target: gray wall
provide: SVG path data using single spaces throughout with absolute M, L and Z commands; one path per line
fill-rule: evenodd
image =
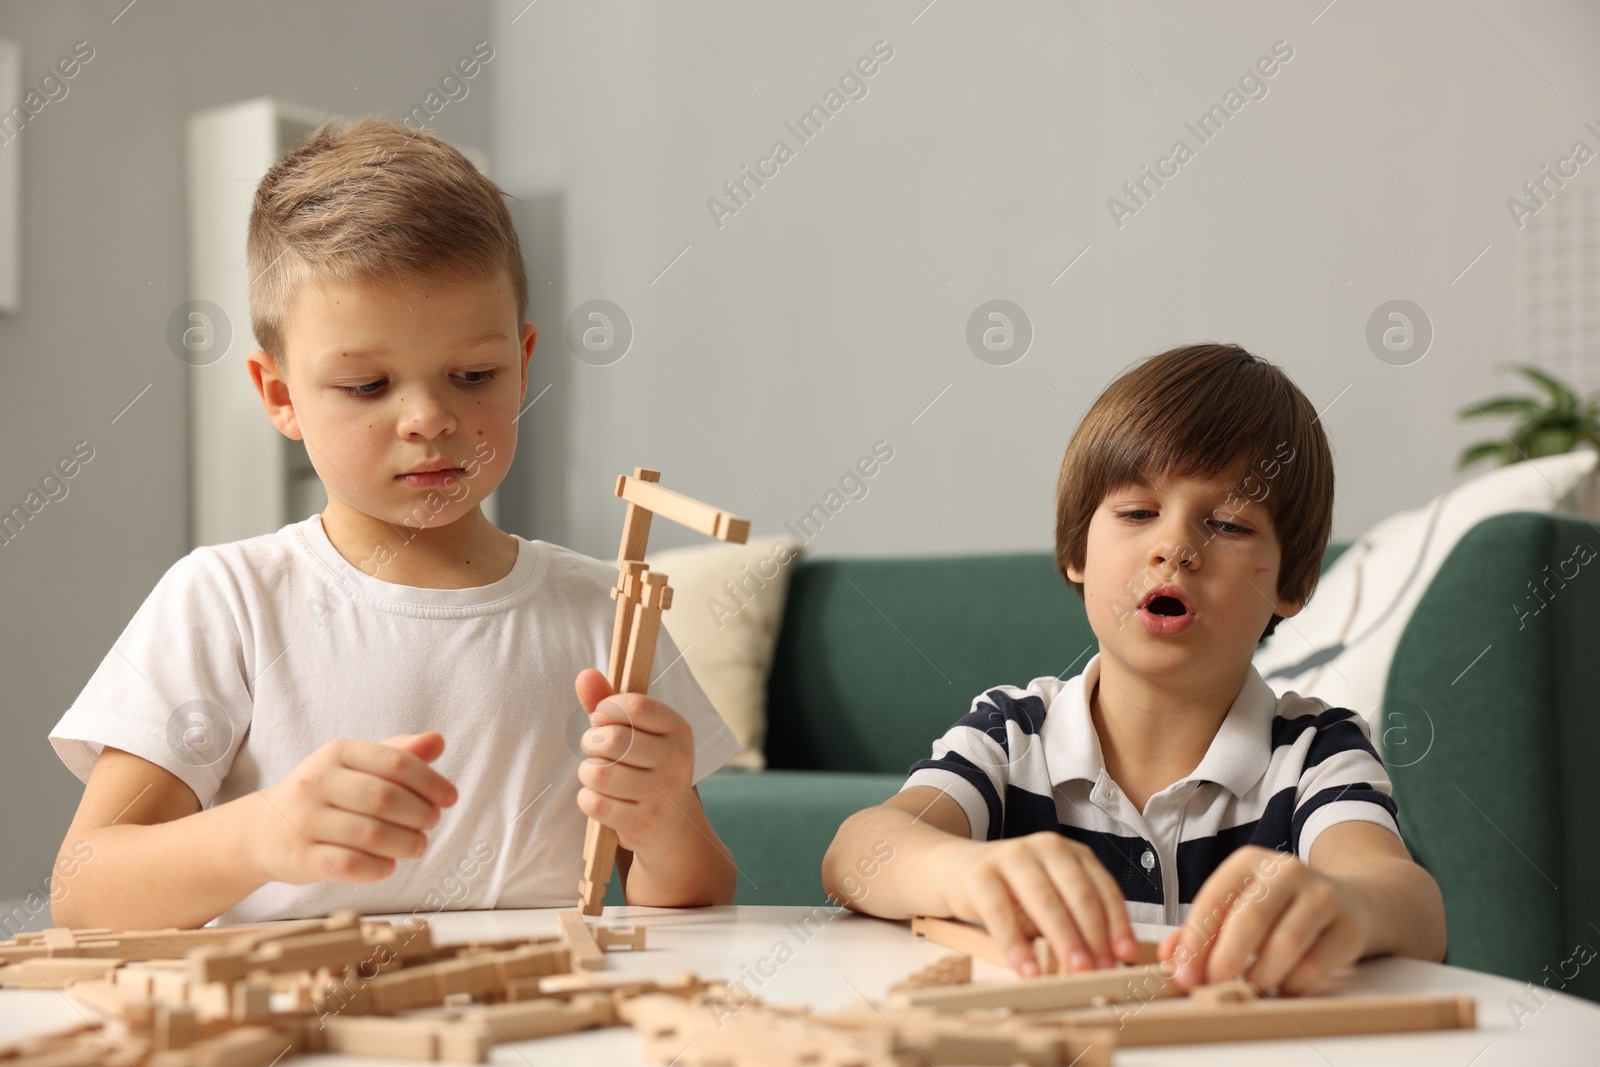
M 23 310 L 0 318 L 0 424 L 6 458 L 0 478 L 0 501 L 9 510 L 77 441 L 89 441 L 95 456 L 0 554 L 0 667 L 5 683 L 4 735 L 0 742 L 0 899 L 23 897 L 47 875 L 83 788 L 53 754 L 45 738 L 162 573 L 188 551 L 185 368 L 167 349 L 167 315 L 185 299 L 184 120 L 194 111 L 266 94 L 335 113 L 402 112 L 417 104 L 454 61 L 490 34 L 488 4 L 404 2 L 326 5 L 305 0 L 218 4 L 186 0 L 78 3 L 8 0 L 0 5 L 0 36 L 22 43 L 24 86 L 32 85 L 79 40 L 91 42 L 95 56 L 4 150 L 23 152 Z M 439 114 L 436 127 L 450 139 L 486 147 L 490 128 L 490 92 L 482 84 Z M 244 346 L 236 344 L 226 358 L 245 381 Z
M 24 132 L 24 312 L 0 319 L 1 504 L 10 507 L 78 440 L 91 441 L 96 457 L 0 556 L 7 719 L 0 764 L 0 898 L 21 896 L 45 874 L 81 791 L 44 739 L 156 580 L 187 549 L 183 367 L 165 349 L 165 319 L 184 294 L 183 119 L 194 110 L 265 94 L 345 114 L 408 110 L 477 39 L 498 49 L 485 80 L 435 121 L 445 137 L 487 148 L 535 264 L 532 319 L 542 328 L 529 396 L 550 387 L 524 420 L 518 463 L 501 493 L 506 528 L 609 557 L 620 525 L 610 480 L 636 464 L 662 468 L 668 485 L 749 515 L 764 534 L 805 513 L 881 438 L 895 455 L 814 539 L 814 554 L 915 554 L 1047 547 L 1054 473 L 1080 412 L 1128 364 L 1178 343 L 1232 339 L 1285 366 L 1325 416 L 1340 471 L 1335 536 L 1343 539 L 1460 481 L 1453 457 L 1489 431 L 1452 419 L 1463 403 L 1515 386 L 1493 366 L 1516 355 L 1512 267 L 1519 238 L 1504 201 L 1600 124 L 1595 54 L 1600 12 L 1586 4 L 1300 2 L 1117 6 L 1102 2 L 737 4 L 729 0 L 316 4 L 10 0 L 0 5 L 0 35 L 23 42 L 27 83 L 85 38 L 97 56 Z M 1120 229 L 1105 203 L 1176 140 L 1280 39 L 1295 58 Z M 1396 297 L 1422 305 L 1438 333 L 1426 358 L 1406 367 L 1380 362 L 1363 336 L 1372 310 Z M 964 339 L 969 314 L 994 297 L 1020 304 L 1036 331 L 1030 352 L 1009 367 L 980 363 Z M 620 304 L 636 330 L 630 351 L 607 367 L 577 360 L 562 337 L 569 313 L 592 298 Z M 895 54 L 807 145 L 785 129 L 881 39 Z M 795 155 L 719 229 L 705 202 L 782 138 Z M 662 528 L 655 544 L 688 543 L 694 536 Z M 1600 181 L 1591 164 L 1572 185 Z
M 1522 384 L 1493 366 L 1514 357 L 1514 226 L 1504 201 L 1580 138 L 1600 149 L 1584 120 L 1600 120 L 1600 9 L 1591 4 L 1239 2 L 1199 5 L 911 0 L 763 5 L 696 2 L 537 3 L 501 36 L 495 135 L 497 177 L 514 194 L 564 193 L 565 277 L 553 255 L 541 263 L 571 308 L 597 297 L 623 306 L 637 331 L 631 352 L 610 367 L 583 365 L 566 352 L 559 320 L 543 322 L 535 372 L 556 383 L 535 410 L 570 427 L 564 473 L 531 487 L 540 532 L 599 556 L 615 551 L 619 511 L 607 488 L 617 471 L 659 466 L 667 483 L 751 516 L 757 531 L 775 533 L 818 501 L 874 439 L 891 441 L 896 458 L 814 538 L 815 554 L 886 554 L 1041 548 L 1050 544 L 1053 478 L 1079 413 L 1131 362 L 1200 339 L 1233 340 L 1285 367 L 1325 417 L 1339 472 L 1334 536 L 1344 540 L 1460 481 L 1454 457 L 1492 430 L 1453 420 L 1456 408 Z M 1037 331 L 1031 351 L 1011 367 L 980 363 L 963 338 L 968 315 L 993 297 L 1020 304 Z M 1420 304 L 1437 330 L 1431 351 L 1411 367 L 1381 363 L 1364 340 L 1368 316 L 1397 297 Z M 785 129 L 881 38 L 895 55 L 808 145 Z M 1185 129 L 1281 39 L 1294 55 L 1207 145 Z M 1183 137 L 1196 156 L 1118 229 L 1105 202 Z M 718 228 L 705 202 L 782 137 L 795 157 Z M 527 0 L 496 0 L 495 26 L 506 26 Z M 1596 161 L 1550 207 L 1600 179 Z

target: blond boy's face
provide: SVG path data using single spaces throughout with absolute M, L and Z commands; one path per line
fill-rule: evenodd
M 1232 491 L 1239 481 L 1225 478 L 1208 483 L 1191 478 L 1168 476 L 1155 486 L 1127 485 L 1108 494 L 1090 520 L 1084 568 L 1068 568 L 1068 576 L 1083 584 L 1087 615 L 1102 648 L 1134 669 L 1156 674 L 1207 673 L 1249 661 L 1271 616 L 1292 617 L 1301 606 L 1277 597 L 1281 550 L 1267 510 L 1258 502 Z M 1177 596 L 1162 598 L 1162 586 L 1176 586 Z
M 441 527 L 471 513 L 505 476 L 516 449 L 516 420 L 527 386 L 527 368 L 537 333 L 533 324 L 519 324 L 509 280 L 504 270 L 492 281 L 447 275 L 370 283 L 307 282 L 295 292 L 285 326 L 287 380 L 269 355 L 259 350 L 250 353 L 251 372 L 274 424 L 289 437 L 306 440 L 308 454 L 335 507 L 341 505 L 394 525 Z M 456 472 L 428 477 L 403 477 L 417 467 L 445 463 Z

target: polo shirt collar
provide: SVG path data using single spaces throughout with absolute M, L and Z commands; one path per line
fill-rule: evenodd
M 1236 796 L 1243 796 L 1258 784 L 1269 768 L 1272 753 L 1271 722 L 1277 706 L 1277 696 L 1252 664 L 1245 680 L 1200 764 L 1185 780 L 1216 782 Z M 1105 772 L 1101 747 L 1091 718 L 1089 698 L 1100 676 L 1100 653 L 1090 659 L 1081 674 L 1069 681 L 1051 702 L 1049 719 L 1056 725 L 1045 751 L 1052 787 L 1080 778 L 1095 784 Z

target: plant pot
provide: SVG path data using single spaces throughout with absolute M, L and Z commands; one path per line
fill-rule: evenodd
M 1554 509 L 1555 514 L 1569 514 L 1592 520 L 1600 519 L 1600 452 L 1597 451 L 1595 464 L 1590 471 L 1577 481 L 1569 492 L 1556 502 Z

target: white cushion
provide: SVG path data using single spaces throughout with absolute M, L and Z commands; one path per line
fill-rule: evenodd
M 746 544 L 707 544 L 648 553 L 646 559 L 651 569 L 665 573 L 673 591 L 672 607 L 662 614 L 663 623 L 701 687 L 740 741 L 742 750 L 727 766 L 758 769 L 765 766 L 763 751 L 767 719 L 766 688 L 792 568 L 800 546 L 785 538 L 753 538 Z
M 1354 542 L 1321 577 L 1309 603 L 1298 615 L 1284 620 L 1253 655 L 1253 664 L 1275 693 L 1293 692 L 1325 701 L 1331 707 L 1345 707 L 1365 717 L 1382 755 L 1385 726 L 1397 729 L 1396 743 L 1411 741 L 1414 733 L 1399 712 L 1386 723 L 1382 703 L 1394 651 L 1415 607 L 1445 559 L 1465 533 L 1488 518 L 1508 512 L 1558 512 L 1571 505 L 1581 484 L 1596 470 L 1597 452 L 1586 450 L 1521 462 L 1488 471 L 1438 496 L 1425 507 L 1388 516 Z M 1421 753 L 1409 751 L 1389 755 L 1407 760 Z

